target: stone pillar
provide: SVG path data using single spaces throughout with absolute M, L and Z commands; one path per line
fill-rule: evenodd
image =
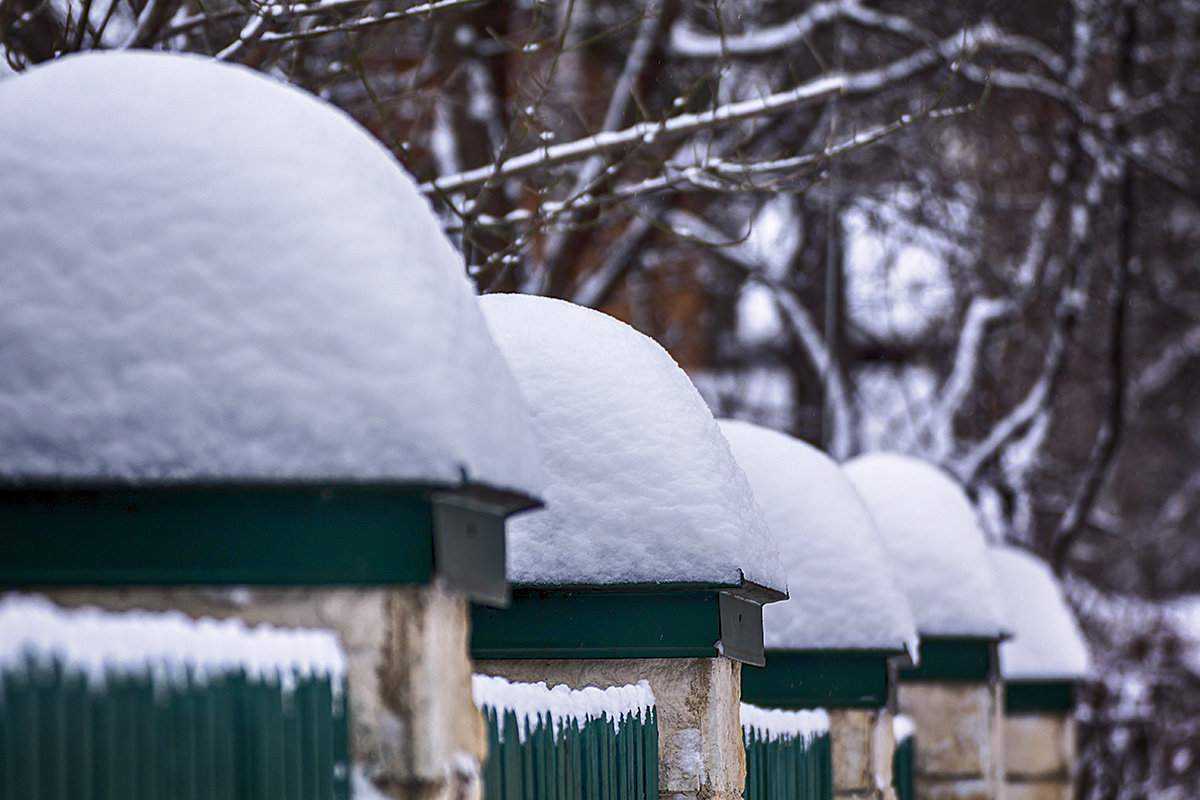
M 1075 795 L 1075 770 L 1076 754 L 1075 721 L 1070 714 L 1059 712 L 1007 715 L 1004 723 L 1007 800 L 1071 800 Z
M 741 664 L 725 657 L 678 659 L 621 659 L 499 660 L 478 662 L 477 671 L 519 682 L 545 681 L 549 686 L 564 684 L 573 689 L 627 685 L 644 679 L 649 682 L 656 699 L 659 734 L 659 797 L 668 800 L 741 800 L 745 784 L 745 754 L 740 721 Z
M 902 682 L 898 691 L 899 710 L 914 720 L 917 757 L 915 772 L 917 796 L 923 800 L 1005 800 L 1003 722 L 1003 689 L 999 683 L 929 681 Z
M 335 632 L 346 654 L 352 761 L 384 792 L 400 800 L 479 800 L 481 795 L 480 764 L 486 753 L 486 735 L 482 718 L 472 699 L 468 650 L 468 604 L 463 596 L 426 585 L 384 589 L 310 587 L 298 588 L 81 588 L 45 590 L 45 594 L 63 606 L 91 605 L 116 611 L 138 608 L 153 611 L 177 610 L 193 617 L 238 618 L 250 625 L 265 623 L 279 627 L 320 628 Z
M 832 756 L 833 797 L 848 800 L 894 800 L 895 796 L 892 780 L 892 764 L 895 748 L 892 714 L 884 709 L 829 709 Z

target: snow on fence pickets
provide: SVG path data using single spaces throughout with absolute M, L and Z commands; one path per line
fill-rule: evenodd
M 193 619 L 180 612 L 157 613 L 138 610 L 111 612 L 92 607 L 66 610 L 39 596 L 12 594 L 0 597 L 0 679 L 31 669 L 61 669 L 65 674 L 83 676 L 94 690 L 100 690 L 113 678 L 146 679 L 159 688 L 206 682 L 235 673 L 244 674 L 249 680 L 293 685 L 296 678 L 325 677 L 338 692 L 345 673 L 345 657 L 335 635 L 329 631 L 289 629 L 262 625 L 251 628 L 239 620 Z
M 349 796 L 348 734 L 344 695 L 345 659 L 336 638 L 327 631 L 244 626 L 239 620 L 193 620 L 180 613 L 108 612 L 93 608 L 64 610 L 37 596 L 9 595 L 0 599 L 0 798 L 37 797 L 41 800 L 72 800 L 85 796 L 101 800 L 184 795 L 203 786 L 215 796 L 235 800 L 277 796 L 307 800 L 338 800 Z
M 740 709 L 743 738 L 746 754 L 745 800 L 828 800 L 832 795 L 832 776 L 830 720 L 826 711 L 819 709 L 798 711 L 762 708 L 742 702 Z
M 655 697 L 647 681 L 625 686 L 573 690 L 563 685 L 548 688 L 545 683 L 517 683 L 498 677 L 475 675 L 472 680 L 473 695 L 487 722 L 490 748 L 484 770 L 485 796 L 490 800 L 650 800 L 658 796 L 658 736 Z

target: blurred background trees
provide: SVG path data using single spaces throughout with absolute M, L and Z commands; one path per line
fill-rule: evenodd
M 204 53 L 266 71 L 321 95 L 363 121 L 415 175 L 463 251 L 479 289 L 546 293 L 607 310 L 656 338 L 686 367 L 717 414 L 750 418 L 816 442 L 840 458 L 874 448 L 926 455 L 964 480 L 995 538 L 1017 541 L 1048 558 L 1067 579 L 1101 665 L 1086 708 L 1084 793 L 1091 798 L 1200 797 L 1195 714 L 1200 680 L 1191 649 L 1200 630 L 1185 595 L 1200 592 L 1200 265 L 1200 118 L 1200 3 L 1195 0 L 965 0 L 952 4 L 865 0 L 729 0 L 690 4 L 673 0 L 439 0 L 415 5 L 403 0 L 0 0 L 0 48 L 11 71 L 76 50 L 145 47 Z

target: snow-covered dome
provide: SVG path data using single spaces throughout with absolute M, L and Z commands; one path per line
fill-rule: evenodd
M 927 462 L 912 457 L 890 453 L 874 453 L 855 458 L 844 466 L 845 473 L 854 485 L 876 523 L 892 560 L 895 580 L 908 599 L 921 636 L 965 636 L 996 637 L 1006 632 L 1005 620 L 989 562 L 985 540 L 974 511 L 962 488 L 947 474 Z
M 1074 615 L 1067 604 L 1059 584 L 1048 565 L 1028 552 L 1013 547 L 990 547 L 990 557 L 1013 637 L 1000 645 L 1000 666 L 1002 676 L 1007 680 L 1072 680 L 1085 677 L 1089 670 L 1089 659 L 1087 647 Z
M 790 600 L 765 606 L 763 613 L 765 647 L 776 649 L 875 649 L 917 652 L 917 637 L 909 604 L 896 585 L 878 531 L 858 495 L 837 464 L 820 451 L 795 438 L 746 422 L 722 419 L 719 424 L 751 486 L 777 544 L 790 589 Z
M 528 494 L 542 481 L 527 410 L 486 328 L 462 264 L 413 182 L 384 148 L 343 112 L 277 80 L 200 57 L 141 53 L 69 56 L 0 83 L 0 481 L 55 479 L 158 481 L 210 479 L 378 479 L 457 483 L 464 479 Z
M 657 343 L 610 316 L 559 300 L 517 295 L 486 295 L 479 303 L 532 411 L 541 456 L 548 475 L 545 510 L 521 516 L 509 526 L 509 578 L 523 584 L 608 584 L 685 582 L 751 583 L 782 591 L 786 586 L 776 547 L 747 482 L 710 412 L 685 373 Z

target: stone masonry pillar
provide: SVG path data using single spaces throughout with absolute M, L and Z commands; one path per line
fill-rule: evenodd
M 884 709 L 829 709 L 832 752 L 833 780 L 833 796 L 845 800 L 895 800 L 895 795 L 892 780 L 892 764 L 895 748 L 892 714 Z
M 1076 749 L 1075 720 L 1070 714 L 1059 712 L 1007 715 L 1004 723 L 1007 800 L 1071 800 L 1075 795 L 1075 773 Z
M 932 681 L 901 682 L 898 691 L 899 710 L 914 720 L 917 756 L 915 771 L 917 796 L 923 800 L 1005 800 L 1003 721 L 1003 689 L 999 683 Z
M 46 590 L 51 599 L 63 606 L 92 605 L 115 611 L 138 608 L 153 611 L 177 610 L 193 617 L 238 618 L 250 625 L 329 629 L 337 635 L 346 654 L 352 761 L 385 793 L 399 800 L 478 800 L 481 796 L 480 764 L 486 753 L 486 735 L 482 718 L 472 699 L 468 650 L 468 603 L 464 597 L 428 585 L 382 589 L 308 587 L 300 588 L 81 588 Z
M 741 800 L 745 784 L 745 754 L 740 721 L 741 664 L 725 657 L 677 659 L 622 659 L 498 660 L 478 662 L 477 671 L 519 682 L 545 681 L 551 687 L 562 683 L 573 689 L 626 685 L 647 679 L 656 697 L 659 733 L 659 795 L 662 800 Z

